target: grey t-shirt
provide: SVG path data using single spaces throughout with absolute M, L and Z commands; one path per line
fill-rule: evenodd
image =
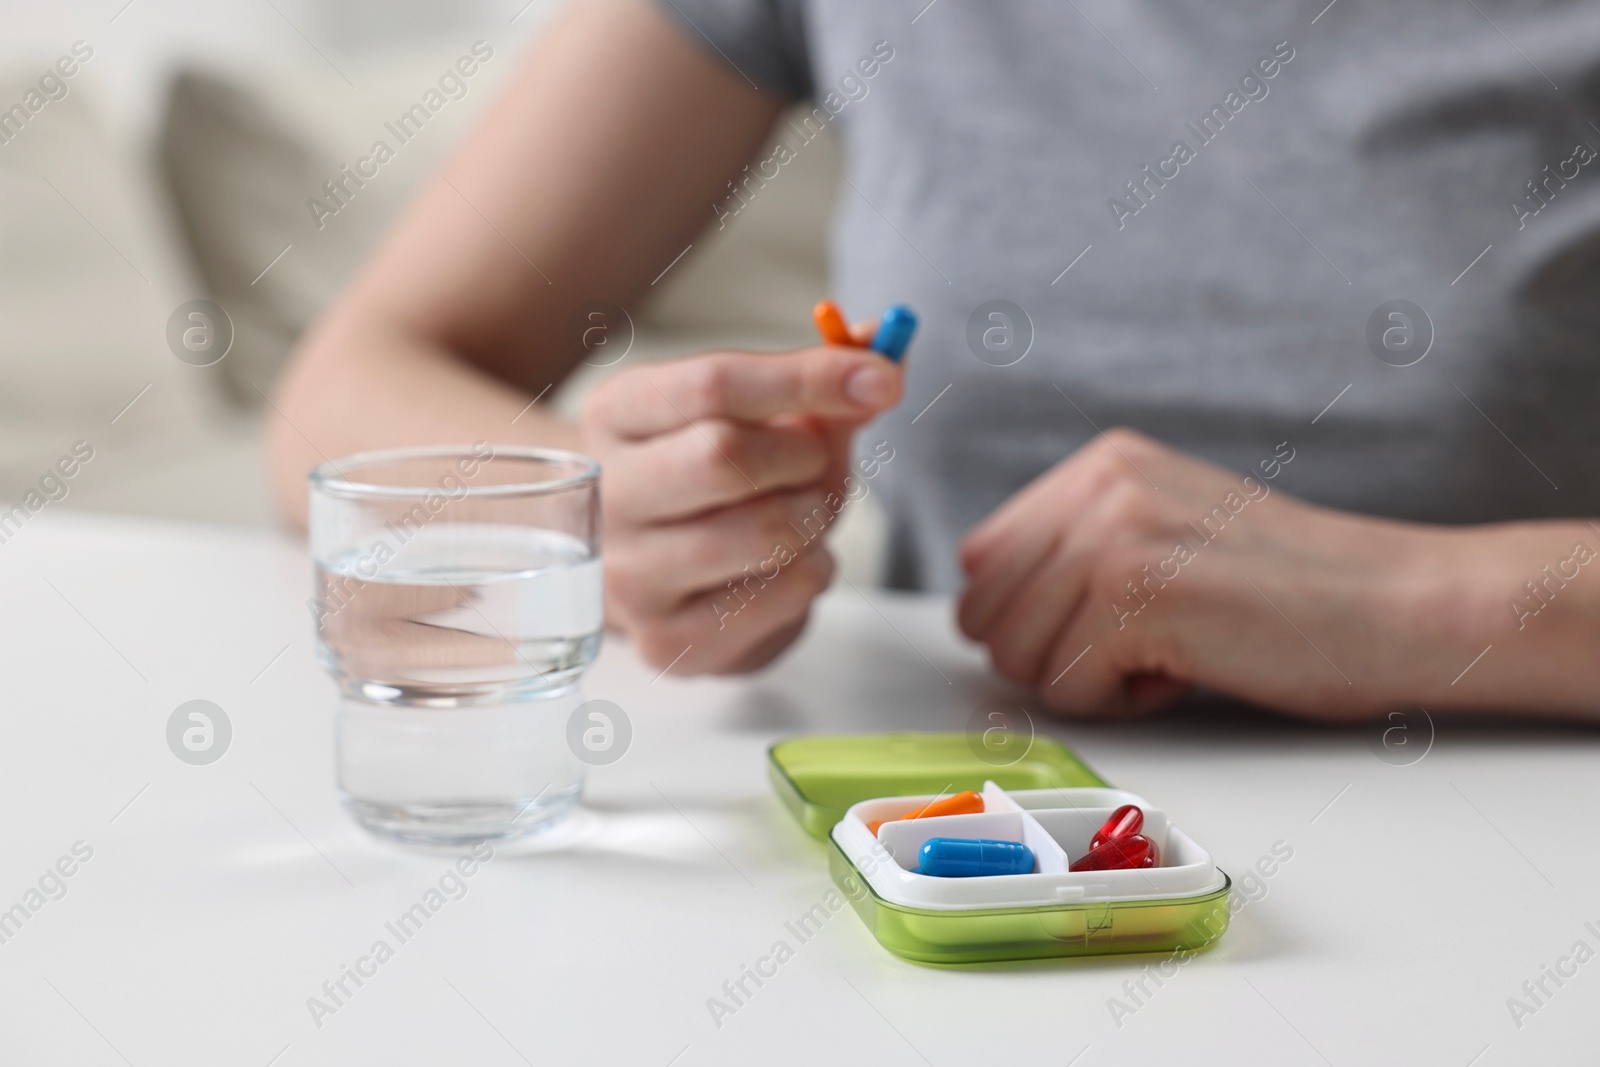
M 1600 362 L 1600 160 L 1600 3 L 1421 0 L 1387 5 L 1243 2 L 1175 5 L 1117 0 L 662 0 L 686 32 L 767 91 L 817 101 L 814 121 L 840 136 L 847 168 L 832 236 L 835 295 L 854 317 L 909 303 L 924 320 L 908 358 L 908 399 L 865 437 L 891 441 L 896 453 L 872 484 L 891 514 L 891 585 L 949 591 L 962 585 L 954 550 L 962 534 L 1020 487 L 1108 427 L 1128 426 L 1240 472 L 1292 448 L 1274 487 L 1331 507 L 1412 520 L 1453 523 L 1600 514 Z M 787 144 L 804 153 L 807 131 L 791 126 Z

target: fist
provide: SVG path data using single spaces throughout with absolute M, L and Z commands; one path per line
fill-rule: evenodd
M 1445 672 L 1462 650 L 1417 639 L 1432 625 L 1396 593 L 1418 587 L 1419 561 L 1441 558 L 1441 549 L 1421 528 L 1313 507 L 1274 487 L 1273 481 L 1295 457 L 1293 444 L 1266 445 L 1251 474 L 1229 472 L 1127 430 L 1113 430 L 1083 447 L 1020 491 L 966 537 L 960 554 L 969 584 L 958 609 L 965 634 L 987 645 L 996 670 L 1035 689 L 1047 707 L 1082 714 L 1116 715 L 1152 710 L 1195 685 L 1307 716 L 1336 719 L 1366 716 L 1407 690 L 1408 677 Z

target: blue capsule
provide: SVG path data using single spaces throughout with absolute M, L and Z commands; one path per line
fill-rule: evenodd
M 919 866 L 917 873 L 940 877 L 964 877 L 1025 874 L 1033 872 L 1035 860 L 1032 850 L 1020 842 L 988 839 L 932 838 L 924 843 L 919 853 Z
M 886 310 L 882 317 L 879 328 L 870 347 L 893 362 L 899 362 L 906 350 L 918 325 L 918 318 L 912 310 L 904 305 L 895 305 Z

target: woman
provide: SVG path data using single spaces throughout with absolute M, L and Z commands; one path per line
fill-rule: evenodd
M 608 617 L 651 663 L 682 673 L 753 669 L 792 642 L 833 567 L 821 541 L 795 538 L 810 516 L 831 514 L 868 468 L 891 514 L 890 584 L 961 593 L 959 621 L 999 668 L 1066 712 L 1112 714 L 1152 709 L 1195 684 L 1305 716 L 1346 719 L 1404 706 L 1592 716 L 1600 705 L 1600 568 L 1590 568 L 1599 539 L 1600 429 L 1590 412 L 1597 372 L 1590 350 L 1600 196 L 1582 88 L 1599 64 L 1600 16 L 1593 5 L 1522 4 L 1515 15 L 1431 0 L 1384 12 L 1330 5 L 1319 13 L 1255 3 L 1159 9 L 1145 5 L 784 0 L 599 0 L 568 10 L 479 129 L 301 347 L 280 391 L 272 457 L 284 510 L 303 520 L 305 470 L 325 451 L 484 438 L 580 448 L 604 462 Z M 782 176 L 783 158 L 752 159 L 788 103 L 814 99 L 812 118 L 783 132 L 791 154 L 826 124 L 840 136 L 848 168 L 833 236 L 835 289 L 847 308 L 912 304 L 925 323 L 903 369 L 861 349 L 820 347 L 780 354 L 711 353 L 619 373 L 593 394 L 577 426 L 526 405 L 577 362 L 565 336 L 572 317 L 595 300 L 630 302 L 728 205 L 731 180 L 749 197 Z M 781 543 L 792 550 L 770 580 L 748 576 Z

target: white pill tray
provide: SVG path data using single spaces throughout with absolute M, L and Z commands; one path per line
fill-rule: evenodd
M 1207 852 L 1169 822 L 1165 813 L 1134 793 L 1112 788 L 1051 788 L 1008 792 L 989 780 L 983 787 L 984 812 L 901 820 L 904 815 L 940 798 L 934 795 L 870 799 L 852 805 L 830 833 L 833 840 L 883 901 L 913 909 L 950 910 L 1051 906 L 1078 902 L 1167 900 L 1201 896 L 1219 891 L 1228 883 Z M 913 874 L 922 844 L 935 837 L 1021 841 L 1034 852 L 1034 873 L 956 878 Z M 1088 851 L 1091 837 L 1118 807 L 1126 804 L 1137 805 L 1145 814 L 1141 832 L 1159 846 L 1159 867 L 1074 873 L 1067 866 Z M 866 825 L 873 820 L 884 820 L 876 837 Z

